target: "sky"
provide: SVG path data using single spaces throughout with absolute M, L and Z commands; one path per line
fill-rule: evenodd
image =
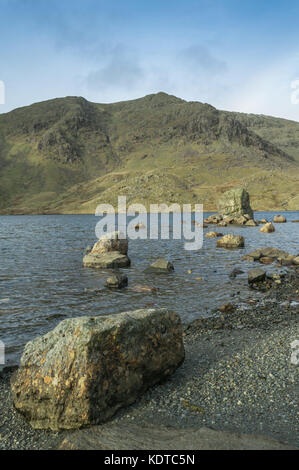
M 83 96 L 90 101 L 105 103 L 133 99 L 161 91 L 174 95 L 189 101 L 207 102 L 220 109 L 271 115 L 299 121 L 299 0 L 237 0 L 64 0 L 0 0 L 0 113 L 36 102 L 63 96 Z

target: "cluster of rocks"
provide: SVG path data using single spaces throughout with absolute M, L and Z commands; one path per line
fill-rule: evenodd
M 115 232 L 104 234 L 93 247 L 87 247 L 83 261 L 83 267 L 102 269 L 113 269 L 117 271 L 110 277 L 106 280 L 106 287 L 113 289 L 120 289 L 128 286 L 128 277 L 124 274 L 119 272 L 119 268 L 125 268 L 130 266 L 131 262 L 127 255 L 128 255 L 128 239 L 124 238 L 119 231 L 113 231 Z M 163 258 L 159 258 L 153 263 L 145 269 L 145 272 L 152 273 L 170 273 L 174 271 L 174 267 L 171 262 Z
M 165 309 L 147 309 L 106 316 L 75 318 L 64 320 L 51 332 L 28 343 L 25 348 L 19 368 L 12 377 L 11 386 L 15 408 L 26 417 L 34 428 L 51 430 L 72 429 L 103 422 L 113 416 L 118 409 L 131 404 L 150 387 L 163 380 L 172 373 L 183 363 L 185 357 L 180 316 L 173 312 Z
M 258 226 L 258 222 L 251 218 L 248 214 L 235 216 L 225 216 L 217 214 L 214 214 L 204 219 L 204 223 L 207 224 L 213 224 L 217 225 L 221 227 L 225 227 L 229 225 L 235 225 L 254 226 Z
M 256 226 L 259 224 L 254 219 L 253 211 L 250 206 L 250 198 L 248 192 L 243 188 L 238 189 L 233 189 L 224 193 L 218 201 L 217 203 L 218 213 L 210 216 L 203 221 L 207 224 L 216 224 L 219 226 L 225 227 L 230 224 L 252 226 Z
M 210 216 L 203 220 L 205 224 L 214 224 L 222 227 L 226 227 L 229 225 L 237 225 L 242 226 L 255 227 L 261 224 L 265 224 L 259 231 L 263 233 L 271 233 L 275 231 L 274 225 L 266 219 L 254 220 L 254 214 L 250 204 L 250 197 L 248 192 L 243 188 L 239 188 L 230 190 L 224 193 L 218 201 L 217 204 L 218 213 Z M 273 223 L 286 223 L 287 221 L 285 217 L 281 215 L 275 215 L 273 219 Z M 297 222 L 295 220 L 291 222 Z
M 261 248 L 247 254 L 242 257 L 243 261 L 257 261 L 263 264 L 271 264 L 275 262 L 279 263 L 280 265 L 289 266 L 299 266 L 299 254 L 295 255 L 292 255 L 285 251 L 270 247 L 265 248 Z

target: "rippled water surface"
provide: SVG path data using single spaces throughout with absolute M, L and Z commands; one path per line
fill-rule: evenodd
M 82 258 L 85 247 L 95 242 L 95 226 L 98 219 L 91 215 L 54 215 L 50 216 L 0 216 L 0 339 L 5 343 L 7 365 L 18 362 L 25 343 L 31 339 L 52 329 L 64 318 L 85 315 L 115 314 L 127 310 L 148 307 L 169 307 L 176 310 L 185 322 L 208 314 L 211 310 L 227 301 L 233 295 L 242 300 L 254 294 L 248 290 L 246 271 L 252 264 L 240 261 L 244 254 L 258 247 L 270 246 L 283 249 L 293 254 L 298 253 L 299 223 L 275 224 L 275 234 L 264 234 L 259 232 L 259 227 L 222 227 L 216 229 L 224 233 L 242 234 L 246 240 L 246 248 L 238 250 L 216 249 L 216 239 L 204 239 L 203 249 L 196 251 L 184 251 L 184 240 L 138 240 L 129 242 L 129 253 L 132 263 L 131 268 L 125 270 L 129 278 L 129 288 L 114 292 L 107 290 L 104 285 L 109 272 L 82 268 Z M 144 269 L 158 257 L 166 257 L 174 263 L 175 272 L 167 275 L 144 274 Z M 160 288 L 157 293 L 137 293 L 130 289 L 138 284 Z M 246 273 L 232 280 L 228 277 L 234 267 L 242 268 Z M 260 212 L 255 214 L 256 219 L 266 218 L 271 221 L 275 213 Z M 285 212 L 286 220 L 299 219 L 299 212 Z M 279 269 L 268 265 L 267 270 Z M 211 226 L 205 232 L 215 229 Z

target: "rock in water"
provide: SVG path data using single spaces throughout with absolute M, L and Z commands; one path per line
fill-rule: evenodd
M 259 231 L 263 233 L 271 233 L 275 231 L 275 228 L 273 224 L 271 223 L 266 223 Z
M 83 263 L 84 267 L 90 267 L 100 269 L 110 268 L 113 269 L 120 268 L 124 268 L 130 266 L 130 259 L 125 255 L 123 255 L 118 252 L 114 251 L 108 253 L 104 253 L 100 255 L 93 254 L 91 253 L 87 255 L 83 258 Z
M 218 211 L 220 215 L 225 216 L 231 216 L 235 217 L 242 216 L 247 216 L 251 219 L 253 219 L 253 212 L 250 206 L 250 198 L 248 192 L 243 188 L 238 189 L 233 189 L 224 193 L 219 200 L 217 204 Z
M 101 269 L 110 268 L 121 268 L 130 266 L 131 262 L 127 255 L 128 251 L 128 240 L 121 237 L 121 235 L 118 231 L 114 231 L 116 232 L 109 233 L 100 238 L 98 242 L 94 246 L 90 252 L 84 256 L 83 261 L 83 266 Z
M 94 246 L 91 251 L 91 254 L 97 255 L 110 252 L 118 252 L 126 256 L 128 252 L 128 241 L 126 238 L 122 238 L 120 232 L 116 231 L 103 235 L 99 240 Z
M 273 222 L 276 223 L 286 223 L 286 219 L 285 217 L 280 215 L 276 215 L 275 217 L 274 215 Z
M 257 226 L 258 224 L 255 220 L 251 219 L 249 220 L 244 224 L 247 226 Z
M 224 236 L 217 241 L 217 247 L 232 248 L 243 248 L 245 244 L 244 237 L 242 236 L 236 236 L 229 234 L 228 234 Z
M 111 289 L 120 289 L 125 287 L 128 286 L 128 277 L 125 275 L 121 274 L 117 274 L 107 279 L 106 284 L 107 287 Z
M 180 317 L 174 312 L 163 309 L 146 309 L 114 315 L 66 319 L 51 332 L 28 343 L 25 348 L 19 368 L 12 377 L 11 383 L 14 405 L 30 422 L 34 428 L 55 430 L 80 428 L 87 425 L 100 423 L 110 418 L 119 408 L 132 404 L 143 392 L 175 371 L 184 362 L 184 350 Z
M 207 238 L 213 238 L 222 237 L 223 235 L 222 233 L 211 231 L 212 232 L 208 232 L 205 236 Z
M 156 273 L 170 272 L 174 271 L 174 267 L 172 263 L 162 258 L 157 260 L 154 263 L 146 269 L 146 272 L 158 272 Z
M 251 284 L 264 281 L 266 277 L 266 273 L 264 270 L 257 268 L 259 269 L 253 269 L 248 272 L 248 283 Z

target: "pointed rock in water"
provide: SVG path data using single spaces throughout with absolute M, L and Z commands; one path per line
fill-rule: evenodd
M 127 256 L 128 251 L 128 240 L 122 237 L 121 233 L 118 231 L 114 232 L 108 233 L 102 236 L 99 240 L 94 246 L 91 251 L 91 255 L 92 254 L 98 255 L 101 254 L 115 251 Z
M 174 372 L 184 362 L 184 348 L 182 336 L 182 327 L 180 317 L 175 313 L 166 309 L 143 309 L 114 315 L 73 318 L 62 321 L 53 331 L 28 343 L 25 348 L 19 369 L 12 375 L 11 386 L 15 408 L 23 414 L 34 428 L 56 430 L 65 429 L 74 429 L 104 422 L 113 416 L 118 409 L 131 404 L 150 387 L 158 383 Z
M 116 232 L 109 233 L 100 238 L 98 242 L 94 246 L 90 252 L 83 258 L 83 267 L 90 267 L 99 269 L 110 268 L 121 268 L 130 266 L 130 260 L 127 255 L 128 251 L 128 240 L 123 238 L 119 231 L 114 231 Z
M 219 215 L 223 216 L 231 216 L 235 217 L 242 216 L 248 216 L 249 219 L 253 219 L 253 212 L 250 206 L 250 198 L 248 192 L 243 188 L 239 188 L 230 190 L 224 193 L 218 201 L 217 206 Z

